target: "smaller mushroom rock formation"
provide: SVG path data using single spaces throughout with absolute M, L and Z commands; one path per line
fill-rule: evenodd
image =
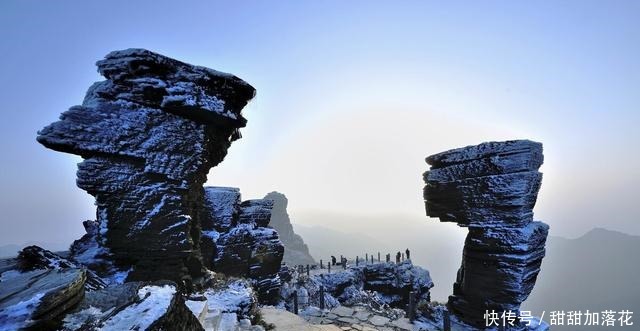
M 284 248 L 276 231 L 268 226 L 271 216 L 272 200 L 262 199 L 241 201 L 240 191 L 236 188 L 220 187 L 205 187 L 206 212 L 202 224 L 202 236 L 204 263 L 211 269 L 232 276 L 241 276 L 253 279 L 256 283 L 259 298 L 261 302 L 272 303 L 276 300 L 280 287 L 279 271 L 284 252 Z M 203 247 L 211 247 L 210 251 Z
M 294 232 L 287 210 L 288 200 L 284 194 L 275 191 L 267 194 L 263 199 L 273 200 L 273 207 L 270 226 L 274 228 L 278 233 L 285 248 L 284 255 L 284 262 L 290 265 L 312 265 L 316 264 L 314 258 L 310 255 L 308 246 L 304 242 L 302 237 Z
M 109 273 L 129 271 L 127 281 L 168 279 L 187 286 L 204 273 L 200 244 L 204 197 L 203 184 L 210 169 L 222 161 L 232 141 L 240 137 L 238 129 L 247 124 L 240 111 L 255 94 L 254 88 L 235 76 L 206 68 L 187 64 L 144 49 L 129 49 L 110 53 L 102 60 L 97 62 L 98 71 L 107 79 L 90 86 L 82 105 L 72 107 L 61 115 L 60 120 L 40 130 L 37 140 L 47 148 L 82 156 L 84 160 L 78 165 L 77 185 L 96 198 L 97 216 L 95 223 L 85 223 L 88 235 L 73 245 L 72 258 Z
M 440 218 L 442 222 L 454 222 L 469 229 L 464 248 L 462 265 L 458 272 L 453 293 L 449 298 L 448 308 L 466 323 L 476 327 L 485 327 L 484 315 L 487 311 L 519 313 L 520 304 L 527 298 L 534 286 L 545 252 L 544 248 L 549 227 L 545 223 L 533 221 L 533 209 L 541 183 L 542 175 L 537 169 L 543 164 L 542 144 L 526 140 L 492 142 L 451 150 L 427 157 L 426 161 L 432 167 L 424 175 L 425 182 L 424 195 L 427 216 Z M 511 329 L 522 329 L 519 324 Z

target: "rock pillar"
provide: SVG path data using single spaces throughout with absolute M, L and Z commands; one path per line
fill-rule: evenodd
M 543 163 L 542 144 L 526 140 L 517 141 L 493 142 L 451 150 L 427 157 L 426 161 L 431 167 L 424 175 L 425 184 L 424 195 L 427 216 L 437 217 L 444 222 L 453 222 L 469 229 L 464 248 L 462 261 L 453 290 L 448 302 L 449 309 L 463 321 L 477 327 L 485 327 L 484 313 L 494 311 L 500 314 L 504 311 L 511 311 L 517 314 L 521 303 L 527 298 L 534 286 L 545 252 L 545 244 L 549 227 L 545 223 L 533 221 L 533 210 L 543 175 L 537 170 Z M 522 325 L 516 325 L 512 329 L 520 329 Z

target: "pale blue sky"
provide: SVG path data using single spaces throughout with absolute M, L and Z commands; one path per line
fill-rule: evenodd
M 420 193 L 424 157 L 445 149 L 492 140 L 528 138 L 545 143 L 545 176 L 536 215 L 552 226 L 552 234 L 578 236 L 596 225 L 640 235 L 637 204 L 640 181 L 639 137 L 640 107 L 640 1 L 471 1 L 467 2 L 285 1 L 172 2 L 164 1 L 57 1 L 4 1 L 0 3 L 0 94 L 2 98 L 1 137 L 0 244 L 33 241 L 68 242 L 82 233 L 81 221 L 93 217 L 92 198 L 75 186 L 76 157 L 47 150 L 35 142 L 36 130 L 55 120 L 62 111 L 81 102 L 87 87 L 100 78 L 93 64 L 111 50 L 133 47 L 147 48 L 181 60 L 236 74 L 256 87 L 258 95 L 245 111 L 249 124 L 223 164 L 210 172 L 209 184 L 239 186 L 246 198 L 259 197 L 276 188 L 289 196 L 292 215 L 321 210 L 354 214 L 423 215 Z

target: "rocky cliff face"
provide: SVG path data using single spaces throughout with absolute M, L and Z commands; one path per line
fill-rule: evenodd
M 295 233 L 287 211 L 288 200 L 284 194 L 277 192 L 270 192 L 263 199 L 273 200 L 273 206 L 270 226 L 277 231 L 285 248 L 284 255 L 284 262 L 290 265 L 312 265 L 316 263 L 312 256 L 310 255 L 308 246 L 304 242 L 301 236 Z
M 533 210 L 543 175 L 538 170 L 543 161 L 542 147 L 540 143 L 524 140 L 518 141 L 492 142 L 448 151 L 430 156 L 426 160 L 431 167 L 424 175 L 425 182 L 424 195 L 427 215 L 440 218 L 443 222 L 454 222 L 469 229 L 464 248 L 462 265 L 458 272 L 453 294 L 449 297 L 448 308 L 465 322 L 476 327 L 486 326 L 484 317 L 485 311 L 512 311 L 517 314 L 521 303 L 527 298 L 534 286 L 545 251 L 545 243 L 549 226 L 543 223 L 533 221 Z M 519 324 L 512 329 L 522 329 Z

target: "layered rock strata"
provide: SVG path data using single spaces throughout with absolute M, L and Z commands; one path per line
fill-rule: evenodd
M 91 264 L 100 264 L 103 272 L 129 271 L 127 281 L 171 279 L 182 286 L 190 284 L 205 271 L 201 248 L 202 216 L 206 214 L 205 193 L 203 187 L 209 169 L 222 161 L 232 141 L 241 137 L 238 130 L 247 123 L 240 111 L 255 94 L 253 87 L 235 76 L 206 68 L 187 64 L 143 49 L 131 49 L 109 53 L 103 60 L 97 62 L 98 71 L 107 79 L 90 86 L 82 105 L 72 107 L 61 115 L 60 120 L 40 130 L 37 140 L 47 148 L 82 156 L 84 160 L 78 165 L 77 184 L 96 198 L 97 220 L 86 225 L 88 236 L 77 242 L 72 249 L 73 257 Z
M 453 293 L 449 298 L 448 308 L 464 322 L 477 327 L 485 326 L 484 314 L 488 311 L 494 311 L 500 314 L 504 311 L 511 311 L 517 314 L 521 303 L 527 298 L 534 286 L 545 252 L 544 248 L 549 227 L 545 223 L 533 221 L 533 210 L 543 175 L 537 170 L 543 163 L 542 144 L 526 140 L 517 141 L 493 142 L 451 150 L 427 157 L 426 161 L 432 167 L 424 175 L 425 182 L 424 195 L 427 216 L 440 218 L 442 222 L 454 222 L 469 229 L 464 248 L 462 265 L 458 272 Z M 524 328 L 517 323 L 512 329 Z
M 233 276 L 242 276 L 250 278 L 255 282 L 261 302 L 273 303 L 276 301 L 281 282 L 278 274 L 284 252 L 284 247 L 279 239 L 278 232 L 268 226 L 271 218 L 272 200 L 260 199 L 241 201 L 241 196 L 238 188 L 218 187 L 205 187 L 207 215 L 203 217 L 202 230 L 202 239 L 203 245 L 214 247 L 213 253 L 207 256 L 206 262 L 211 269 Z
M 57 329 L 60 321 L 66 312 L 81 301 L 85 293 L 84 287 L 87 275 L 83 269 L 73 268 L 63 269 L 36 269 L 24 272 L 12 271 L 2 273 L 0 280 L 0 330 L 18 330 L 22 329 L 43 330 Z
M 36 270 L 52 270 L 61 271 L 71 269 L 85 269 L 86 276 L 85 289 L 88 291 L 100 290 L 106 287 L 107 283 L 94 272 L 83 265 L 69 260 L 57 254 L 37 246 L 28 246 L 19 252 L 15 269 L 21 272 L 24 272 Z
M 204 330 L 200 323 L 186 305 L 175 284 L 170 282 L 143 283 L 138 281 L 114 286 L 107 289 L 89 292 L 74 310 L 63 319 L 61 330 L 100 330 L 104 331 L 111 330 L 145 330 L 149 331 L 162 330 L 174 330 L 197 331 Z
M 106 285 L 100 278 L 80 264 L 36 246 L 29 246 L 22 250 L 17 258 L 0 260 L 0 331 L 9 330 L 198 330 L 206 329 L 225 330 L 256 330 L 250 326 L 243 328 L 225 327 L 221 324 L 238 326 L 244 319 L 245 324 L 257 318 L 256 310 L 258 303 L 251 280 L 223 276 L 209 278 L 206 290 L 185 295 L 175 283 L 168 281 L 146 282 L 130 282 Z
M 312 265 L 316 264 L 314 258 L 310 255 L 308 246 L 304 242 L 302 237 L 295 233 L 289 216 L 287 211 L 288 199 L 284 194 L 275 191 L 267 194 L 264 199 L 273 200 L 273 207 L 270 226 L 274 228 L 278 233 L 285 248 L 283 261 L 290 265 Z

